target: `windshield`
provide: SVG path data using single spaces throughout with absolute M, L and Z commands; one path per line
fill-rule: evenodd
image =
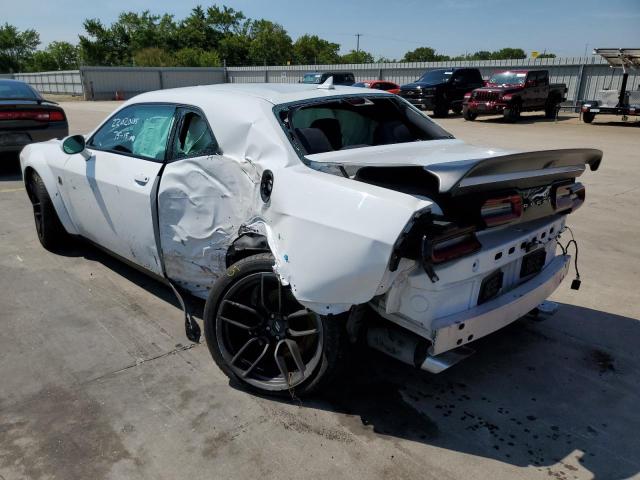
M 39 97 L 30 86 L 26 84 L 21 82 L 11 81 L 0 81 L 0 99 L 38 99 Z
M 350 96 L 311 104 L 294 105 L 281 110 L 278 114 L 283 126 L 293 134 L 287 136 L 293 138 L 292 143 L 306 154 L 310 154 L 373 146 L 441 139 L 450 139 L 454 137 L 406 102 L 396 98 L 364 96 L 354 97 Z
M 526 77 L 526 73 L 508 72 L 501 72 L 491 76 L 488 83 L 498 85 L 520 85 L 524 84 Z
M 321 73 L 306 73 L 308 74 L 304 74 L 303 78 L 302 83 L 309 84 L 317 84 L 321 83 L 321 79 L 322 75 Z
M 420 77 L 418 81 L 424 83 L 428 84 L 435 85 L 447 82 L 451 77 L 453 75 L 453 71 L 449 70 L 433 70 L 427 72 Z

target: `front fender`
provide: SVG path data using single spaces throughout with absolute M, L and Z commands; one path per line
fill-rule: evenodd
M 317 171 L 301 165 L 279 170 L 275 174 L 273 190 L 269 203 L 264 212 L 268 241 L 276 260 L 275 268 L 284 283 L 289 283 L 298 301 L 318 313 L 342 313 L 354 305 L 365 303 L 388 288 L 385 276 L 395 241 L 415 211 L 431 206 L 433 202 L 365 183 Z
M 58 140 L 50 140 L 50 141 L 28 145 L 20 152 L 20 161 L 23 179 L 25 183 L 25 189 L 29 189 L 28 181 L 32 170 L 38 173 L 44 183 L 55 209 L 59 219 L 66 231 L 70 234 L 77 235 L 78 231 L 73 223 L 64 203 L 58 187 L 58 182 L 49 162 L 54 161 L 64 162 L 64 155 L 60 149 Z

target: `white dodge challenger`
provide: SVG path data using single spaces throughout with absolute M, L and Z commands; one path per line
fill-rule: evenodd
M 144 93 L 125 103 L 90 134 L 29 145 L 21 152 L 21 166 L 40 242 L 54 252 L 73 236 L 82 237 L 170 285 L 181 301 L 180 291 L 206 299 L 204 326 L 206 341 L 214 360 L 231 379 L 261 392 L 306 394 L 324 387 L 335 374 L 353 342 L 362 341 L 413 366 L 437 373 L 470 354 L 469 343 L 502 328 L 533 310 L 554 291 L 570 269 L 569 245 L 558 243 L 567 215 L 584 203 L 585 187 L 576 180 L 588 166 L 596 171 L 603 155 L 599 150 L 573 149 L 518 153 L 465 145 L 398 96 L 354 87 L 333 87 L 331 78 L 321 86 L 272 84 L 202 86 Z M 197 341 L 200 329 L 185 309 L 187 336 Z

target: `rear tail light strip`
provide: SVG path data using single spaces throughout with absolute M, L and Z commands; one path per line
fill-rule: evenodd
M 422 266 L 432 282 L 438 281 L 438 277 L 434 269 L 434 265 L 441 264 L 473 253 L 481 249 L 481 244 L 477 238 L 473 227 L 456 229 L 436 237 L 430 239 L 426 234 L 422 240 Z
M 13 110 L 11 111 L 0 111 L 0 121 L 32 120 L 41 122 L 60 121 L 65 121 L 65 116 L 63 112 L 56 110 L 49 111 L 45 110 Z
M 586 190 L 583 184 L 579 183 L 573 183 L 575 184 L 559 186 L 555 189 L 553 197 L 553 205 L 556 211 L 566 211 L 564 210 L 575 211 L 585 202 Z
M 487 227 L 492 227 L 511 222 L 520 218 L 523 212 L 523 204 L 521 195 L 511 195 L 505 197 L 487 200 L 481 208 L 481 215 Z

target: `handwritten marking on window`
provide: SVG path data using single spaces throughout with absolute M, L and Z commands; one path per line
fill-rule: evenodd
M 131 133 L 130 131 L 120 130 L 118 131 L 114 131 L 114 140 L 118 141 L 129 142 L 134 142 L 136 137 L 136 136 Z
M 122 118 L 114 118 L 112 121 L 111 128 L 118 128 L 122 126 L 128 126 L 137 125 L 139 120 L 137 117 L 126 117 Z

